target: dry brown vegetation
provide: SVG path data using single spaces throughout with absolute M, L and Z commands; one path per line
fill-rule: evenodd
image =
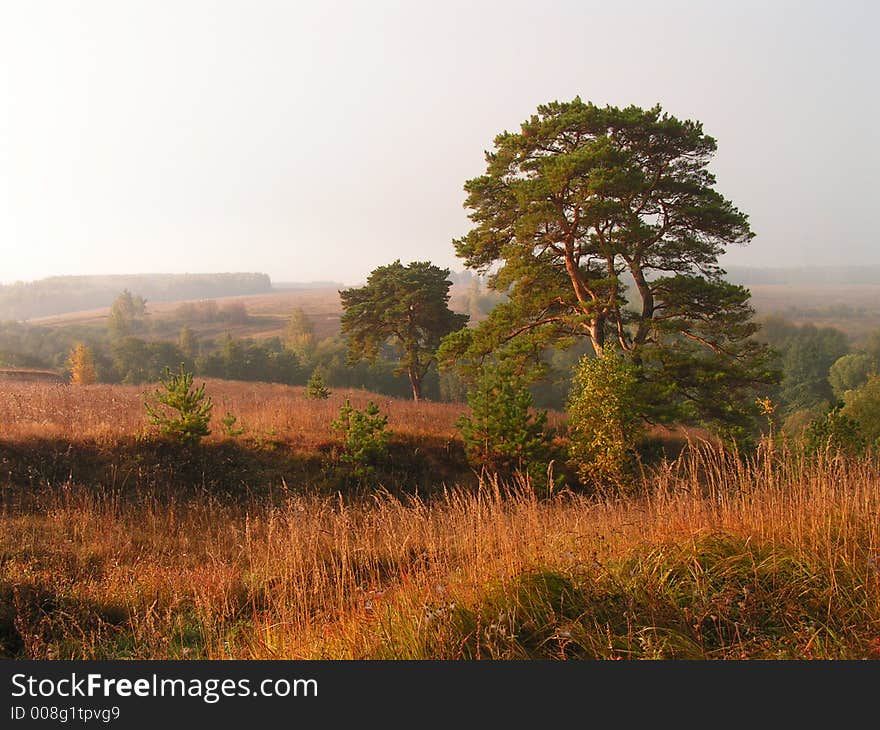
M 0 488 L 0 652 L 17 657 L 265 658 L 880 658 L 880 465 L 875 458 L 854 462 L 831 455 L 809 460 L 766 445 L 747 458 L 695 443 L 680 459 L 655 468 L 635 493 L 622 499 L 563 491 L 540 497 L 542 485 L 519 482 L 505 486 L 488 476 L 476 487 L 453 487 L 429 499 L 390 493 L 318 495 L 292 480 L 279 480 L 273 494 L 229 499 L 207 493 L 176 495 L 147 490 L 133 493 L 65 478 L 25 485 L 8 475 Z M 2 389 L 0 446 L 23 449 L 49 434 L 71 440 L 109 438 L 112 450 L 143 427 L 138 388 L 95 386 L 80 389 L 15 385 Z M 302 449 L 332 437 L 327 426 L 343 397 L 369 399 L 368 393 L 335 394 L 329 402 L 303 401 L 299 388 L 208 382 L 218 406 L 225 401 L 251 428 L 274 429 L 282 443 Z M 452 437 L 456 407 L 388 401 L 389 425 L 413 435 Z
M 251 320 L 246 323 L 217 322 L 213 323 L 191 323 L 193 330 L 203 337 L 214 337 L 227 332 L 236 337 L 252 337 L 257 339 L 274 336 L 283 336 L 289 318 L 294 309 L 301 308 L 309 318 L 315 328 L 316 337 L 322 338 L 334 335 L 339 331 L 339 321 L 341 314 L 341 305 L 337 289 L 329 288 L 279 290 L 271 293 L 218 298 L 210 299 L 221 308 L 235 302 L 243 303 Z M 106 327 L 109 316 L 110 307 L 31 319 L 30 324 L 50 327 L 89 326 Z M 202 300 L 186 300 L 170 302 L 147 302 L 149 319 L 157 323 L 174 319 L 179 305 Z
M 327 400 L 307 400 L 304 387 L 198 378 L 196 384 L 206 383 L 206 392 L 214 401 L 213 433 L 207 443 L 216 443 L 224 440 L 218 420 L 228 411 L 236 415 L 245 429 L 244 442 L 270 439 L 278 445 L 310 450 L 335 439 L 330 425 L 346 399 L 361 409 L 372 399 L 389 418 L 389 428 L 404 436 L 452 439 L 455 435 L 455 421 L 465 408 L 462 404 L 417 403 L 352 389 L 333 389 Z M 0 380 L 0 439 L 17 442 L 29 439 L 66 439 L 76 442 L 110 442 L 145 435 L 147 426 L 143 403 L 155 389 L 155 385 L 128 386 L 99 384 L 88 386 L 55 385 Z

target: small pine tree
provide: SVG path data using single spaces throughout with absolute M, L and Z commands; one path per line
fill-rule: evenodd
M 544 476 L 553 457 L 552 436 L 546 431 L 547 411 L 531 412 L 533 401 L 531 394 L 515 373 L 513 365 L 505 362 L 500 364 L 493 370 L 484 372 L 467 396 L 471 414 L 462 416 L 457 423 L 462 435 L 469 464 L 508 476 L 517 470 L 537 478 Z
M 74 347 L 69 356 L 67 364 L 71 374 L 71 382 L 80 385 L 89 385 L 97 382 L 97 375 L 93 352 L 90 347 L 80 342 Z
M 381 415 L 378 407 L 374 402 L 370 401 L 364 411 L 360 411 L 352 406 L 347 398 L 338 417 L 331 424 L 332 429 L 342 432 L 343 442 L 343 450 L 342 460 L 355 466 L 355 472 L 362 476 L 372 473 L 375 464 L 387 457 L 389 434 L 385 429 L 388 417 Z
M 328 399 L 331 393 L 326 386 L 321 373 L 319 369 L 315 369 L 312 374 L 307 383 L 306 396 L 311 399 Z
M 205 384 L 193 389 L 193 374 L 181 363 L 178 373 L 172 373 L 169 368 L 165 367 L 165 378 L 161 380 L 161 387 L 155 390 L 153 401 L 158 405 L 165 406 L 167 410 L 161 410 L 149 402 L 145 402 L 145 408 L 151 424 L 158 427 L 163 435 L 181 443 L 192 445 L 198 444 L 201 438 L 210 434 L 209 424 L 213 407 L 212 399 L 205 395 Z
M 242 428 L 237 425 L 238 421 L 237 416 L 230 412 L 228 410 L 225 415 L 220 419 L 221 427 L 223 434 L 228 437 L 231 438 L 244 434 L 244 428 Z

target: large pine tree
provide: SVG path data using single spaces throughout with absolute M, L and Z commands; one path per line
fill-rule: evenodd
M 443 347 L 445 358 L 478 360 L 516 340 L 527 340 L 534 350 L 587 337 L 597 358 L 616 350 L 636 365 L 642 384 L 640 406 L 644 417 L 655 420 L 698 420 L 732 426 L 747 426 L 754 385 L 771 380 L 767 349 L 750 338 L 756 330 L 748 289 L 726 282 L 718 258 L 728 245 L 748 243 L 753 236 L 746 216 L 715 190 L 715 178 L 707 168 L 717 144 L 696 121 L 680 121 L 655 109 L 600 107 L 576 100 L 542 105 L 517 133 L 505 132 L 496 137 L 493 151 L 486 153 L 486 172 L 464 184 L 473 228 L 453 245 L 468 267 L 490 275 L 489 286 L 509 296 L 479 327 L 450 337 Z

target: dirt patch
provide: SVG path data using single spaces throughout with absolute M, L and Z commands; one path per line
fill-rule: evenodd
M 66 383 L 68 379 L 59 374 L 51 371 L 23 369 L 5 368 L 0 368 L 0 382 L 29 382 L 52 383 Z

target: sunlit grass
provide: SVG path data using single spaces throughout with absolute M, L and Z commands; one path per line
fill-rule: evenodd
M 806 460 L 765 448 L 749 459 L 698 446 L 649 475 L 639 494 L 626 499 L 599 499 L 566 491 L 540 500 L 527 482 L 507 487 L 488 479 L 476 490 L 452 489 L 435 499 L 399 498 L 380 491 L 371 499 L 307 496 L 292 488 L 274 499 L 229 503 L 209 498 L 125 500 L 78 485 L 53 485 L 24 503 L 8 502 L 0 519 L 0 639 L 5 654 L 22 657 L 275 658 L 878 658 L 880 653 L 880 483 L 877 460 L 853 461 L 830 457 Z
M 372 399 L 389 418 L 389 427 L 402 434 L 452 439 L 456 434 L 455 422 L 466 406 L 461 404 L 413 402 L 354 389 L 334 389 L 327 400 L 306 399 L 304 387 L 198 378 L 195 384 L 207 383 L 206 391 L 215 403 L 210 443 L 224 440 L 220 420 L 226 412 L 232 412 L 245 430 L 242 441 L 248 443 L 270 438 L 289 447 L 309 449 L 335 439 L 330 423 L 338 414 L 341 406 L 348 398 L 354 407 L 362 408 Z M 72 386 L 34 383 L 4 382 L 0 384 L 0 438 L 10 441 L 33 439 L 69 439 L 75 441 L 92 441 L 112 445 L 119 440 L 145 434 L 148 430 L 143 401 L 155 391 L 156 385 L 125 386 L 115 385 Z

